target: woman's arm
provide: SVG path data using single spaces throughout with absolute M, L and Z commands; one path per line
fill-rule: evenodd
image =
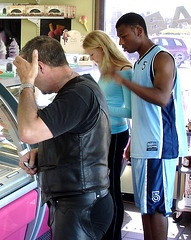
M 119 107 L 111 107 L 110 105 L 109 109 L 110 115 L 115 116 L 113 117 L 127 118 L 131 118 L 131 92 L 128 88 L 123 85 L 122 86 L 122 90 L 124 101 L 124 106 L 123 108 Z M 126 71 L 120 71 L 120 75 L 131 80 L 132 79 L 133 71 L 131 68 L 130 70 Z

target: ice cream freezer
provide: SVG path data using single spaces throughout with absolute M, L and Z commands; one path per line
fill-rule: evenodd
M 17 100 L 13 93 L 9 89 L 20 84 L 16 82 L 8 83 L 0 80 L 0 224 L 0 239 L 12 240 L 17 239 L 21 240 L 36 239 L 45 232 L 49 230 L 47 223 L 47 205 L 41 205 L 41 193 L 36 176 L 31 176 L 25 173 L 26 172 L 19 167 L 19 162 L 20 156 L 32 148 L 19 140 L 18 135 L 16 115 L 17 107 Z

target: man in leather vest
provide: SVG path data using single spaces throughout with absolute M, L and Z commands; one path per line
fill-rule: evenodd
M 20 56 L 16 57 L 14 63 L 21 81 L 21 85 L 17 116 L 18 120 L 18 129 L 20 141 L 30 144 L 34 144 L 38 143 L 38 149 L 33 149 L 22 157 L 19 164 L 27 173 L 32 175 L 37 173 L 42 191 L 42 199 L 43 203 L 47 202 L 49 209 L 49 225 L 52 231 L 52 238 L 55 240 L 83 240 L 101 239 L 111 222 L 113 213 L 113 205 L 111 197 L 108 191 L 109 184 L 107 159 L 110 141 L 110 125 L 107 106 L 105 99 L 99 87 L 89 74 L 81 76 L 69 67 L 62 47 L 58 41 L 47 36 L 39 36 L 29 41 L 22 50 Z M 35 100 L 34 94 L 35 86 L 40 89 L 43 93 L 57 93 L 52 103 L 42 109 L 38 109 Z M 28 167 L 25 166 L 24 162 L 28 162 Z

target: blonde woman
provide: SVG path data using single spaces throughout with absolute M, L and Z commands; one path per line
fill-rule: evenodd
M 104 31 L 96 30 L 89 33 L 85 38 L 83 42 L 83 48 L 85 49 L 86 53 L 90 55 L 90 59 L 97 64 L 101 74 L 101 76 L 98 82 L 99 85 L 103 91 L 108 105 L 110 117 L 112 131 L 112 135 L 109 153 L 108 162 L 108 166 L 110 170 L 110 191 L 113 199 L 114 205 L 114 215 L 112 223 L 109 229 L 106 233 L 103 239 L 117 240 L 121 238 L 121 227 L 123 222 L 123 218 L 124 210 L 123 201 L 121 193 L 120 178 L 121 167 L 123 156 L 124 148 L 126 147 L 129 137 L 129 132 L 128 128 L 127 119 L 131 117 L 131 110 L 130 91 L 122 85 L 118 85 L 113 78 L 105 77 L 105 73 L 109 71 L 118 71 L 124 76 L 129 79 L 131 79 L 133 71 L 132 69 L 132 65 L 118 48 L 116 44 L 112 40 Z

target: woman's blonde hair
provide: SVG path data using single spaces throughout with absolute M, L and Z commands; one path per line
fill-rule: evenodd
M 95 49 L 100 47 L 103 49 L 103 53 L 104 53 L 102 61 L 100 65 L 98 66 L 101 74 L 103 76 L 113 65 L 121 68 L 128 65 L 128 66 L 132 67 L 132 64 L 126 58 L 123 54 L 118 48 L 117 46 L 109 36 L 104 32 L 100 30 L 95 30 L 86 35 L 86 36 L 83 42 L 83 47 L 85 50 L 88 49 Z

